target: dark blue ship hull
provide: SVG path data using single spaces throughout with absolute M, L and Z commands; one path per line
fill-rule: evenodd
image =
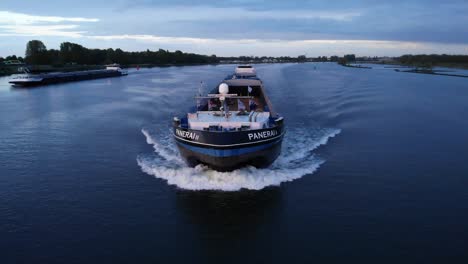
M 11 84 L 21 87 L 27 87 L 60 83 L 69 82 L 89 80 L 95 79 L 115 77 L 126 75 L 119 71 L 113 70 L 92 70 L 88 71 L 83 71 L 63 73 L 54 73 L 44 74 L 32 75 L 27 78 L 13 79 L 8 82 Z
M 188 165 L 193 167 L 199 164 L 204 164 L 218 171 L 231 171 L 249 165 L 260 168 L 267 167 L 272 164 L 281 153 L 281 145 L 284 134 L 283 125 L 270 128 L 258 130 L 219 132 L 220 131 L 204 131 L 185 129 L 178 126 L 174 126 L 174 136 L 178 149 Z

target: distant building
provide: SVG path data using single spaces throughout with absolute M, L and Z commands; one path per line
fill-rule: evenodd
M 394 59 L 390 57 L 386 56 L 384 57 L 380 57 L 376 60 L 381 63 L 386 63 L 394 61 Z

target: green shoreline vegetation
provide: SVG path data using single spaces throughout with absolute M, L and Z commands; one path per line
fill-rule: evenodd
M 396 72 L 411 73 L 426 74 L 468 78 L 468 75 L 463 73 L 457 73 L 451 70 L 435 69 L 433 67 L 441 67 L 463 69 L 468 69 L 468 56 L 464 55 L 434 55 L 436 54 L 428 55 L 404 55 L 390 60 L 382 61 L 378 59 L 360 58 L 356 58 L 354 54 L 346 55 L 338 60 L 338 64 L 346 67 L 368 69 L 373 69 L 366 65 L 370 64 L 379 64 L 390 65 L 385 68 L 393 68 Z M 366 63 L 365 67 L 360 63 Z
M 49 49 L 39 40 L 30 40 L 26 46 L 25 57 L 9 56 L 5 58 L 0 57 L 0 75 L 7 75 L 20 73 L 21 67 L 27 66 L 30 71 L 34 73 L 58 71 L 71 71 L 99 69 L 108 64 L 117 63 L 125 67 L 145 67 L 199 65 L 203 64 L 252 63 L 283 63 L 318 62 L 335 62 L 347 67 L 362 68 L 371 68 L 366 66 L 360 66 L 359 63 L 382 64 L 413 67 L 417 68 L 430 69 L 435 66 L 444 67 L 468 69 L 468 55 L 439 55 L 435 54 L 427 55 L 405 55 L 398 57 L 357 57 L 353 54 L 349 54 L 342 57 L 338 56 L 321 56 L 314 58 L 308 58 L 304 55 L 293 57 L 286 56 L 276 57 L 241 56 L 237 57 L 218 57 L 214 55 L 203 55 L 191 53 L 185 53 L 179 50 L 173 52 L 162 49 L 155 51 L 150 50 L 135 52 L 129 52 L 119 49 L 90 49 L 74 43 L 68 42 L 61 43 L 59 49 Z
M 67 42 L 61 43 L 59 50 L 53 49 L 47 49 L 43 42 L 36 40 L 27 42 L 25 55 L 24 59 L 20 57 L 10 56 L 5 59 L 0 59 L 0 63 L 8 60 L 8 64 L 3 63 L 2 67 L 6 73 L 11 72 L 11 68 L 14 66 L 18 67 L 27 65 L 32 72 L 67 71 L 71 71 L 102 68 L 104 65 L 116 63 L 126 66 L 138 65 L 145 66 L 180 65 L 203 64 L 218 63 L 219 59 L 215 55 L 209 56 L 190 53 L 184 53 L 180 51 L 171 52 L 166 50 L 160 49 L 158 51 L 126 52 L 120 49 L 89 49 L 78 44 Z
M 434 67 L 442 67 L 464 69 L 468 69 L 468 55 L 462 55 L 432 54 L 428 55 L 424 54 L 418 55 L 403 55 L 399 57 L 356 57 L 354 54 L 345 55 L 345 56 L 338 59 L 338 63 L 344 66 L 354 66 L 349 64 L 367 63 L 372 64 L 380 64 L 398 66 L 417 68 L 430 69 Z
M 9 56 L 5 58 L 0 58 L 0 75 L 7 75 L 17 73 L 19 68 L 26 66 L 33 73 L 57 71 L 70 71 L 94 69 L 101 68 L 105 65 L 117 63 L 125 67 L 145 67 L 199 65 L 206 64 L 233 63 L 250 63 L 273 62 L 305 62 L 306 58 L 304 55 L 296 57 L 251 57 L 247 56 L 233 57 L 218 57 L 215 55 L 203 55 L 191 53 L 185 53 L 179 50 L 172 52 L 167 50 L 161 49 L 154 51 L 149 50 L 136 52 L 129 52 L 119 49 L 89 49 L 78 44 L 67 42 L 61 43 L 59 49 L 48 49 L 42 41 L 38 40 L 32 40 L 27 43 L 26 48 L 25 57 Z

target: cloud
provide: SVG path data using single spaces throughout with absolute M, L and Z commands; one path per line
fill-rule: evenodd
M 190 45 L 209 44 L 240 45 L 245 44 L 268 45 L 278 45 L 291 47 L 292 46 L 307 46 L 311 47 L 321 45 L 351 46 L 356 45 L 363 47 L 376 48 L 397 49 L 401 48 L 410 49 L 416 49 L 421 48 L 423 44 L 416 42 L 394 41 L 370 40 L 329 40 L 323 39 L 301 40 L 264 39 L 241 39 L 237 40 L 233 39 L 198 38 L 176 37 L 169 37 L 150 35 L 130 35 L 127 34 L 123 35 L 113 35 L 91 36 L 86 36 L 89 38 L 108 41 L 117 40 L 132 40 L 157 43 L 177 44 Z
M 0 36 L 53 36 L 77 38 L 82 37 L 86 31 L 80 31 L 72 30 L 80 27 L 76 24 L 62 24 L 69 22 L 79 23 L 80 22 L 86 23 L 87 22 L 97 22 L 100 20 L 96 18 L 68 17 L 48 16 L 43 16 L 31 15 L 6 11 L 0 11 Z
M 4 33 L 0 33 L 0 36 L 56 36 L 76 38 L 82 37 L 85 31 L 70 31 L 70 29 L 74 29 L 80 27 L 77 25 L 47 25 L 43 26 L 35 25 L 8 25 L 6 26 L 0 26 Z
M 355 18 L 361 16 L 361 12 L 355 11 L 315 11 L 299 9 L 291 10 L 250 10 L 239 7 L 222 8 L 206 7 L 181 7 L 150 9 L 151 13 L 161 18 L 174 21 L 181 20 L 214 21 L 215 20 L 240 20 L 251 19 L 258 20 L 267 19 L 282 20 L 289 19 L 293 20 L 302 19 L 316 19 L 342 21 L 350 21 Z
M 109 45 L 124 41 L 142 42 L 147 47 L 157 43 L 160 46 L 170 46 L 184 49 L 184 51 L 210 54 L 214 53 L 221 56 L 233 56 L 253 54 L 260 56 L 271 56 L 284 55 L 295 56 L 306 53 L 310 56 L 329 55 L 343 55 L 349 53 L 354 53 L 362 55 L 377 56 L 385 54 L 387 55 L 396 56 L 408 53 L 458 53 L 461 51 L 468 52 L 468 44 L 445 44 L 426 42 L 400 41 L 384 40 L 344 40 L 322 39 L 296 40 L 268 39 L 226 39 L 204 38 L 169 37 L 150 35 L 104 35 L 102 36 L 87 36 L 87 38 L 103 41 L 107 41 Z
M 89 38 L 108 41 L 113 40 L 133 40 L 150 42 L 172 44 L 225 44 L 250 44 L 258 42 L 260 40 L 252 39 L 229 40 L 225 39 L 203 38 L 172 37 L 168 37 L 151 35 L 130 35 L 127 34 L 123 35 L 113 35 L 91 36 L 86 36 Z
M 352 20 L 363 15 L 361 10 L 353 9 L 321 10 L 294 9 L 282 10 L 253 10 L 243 7 L 219 7 L 197 6 L 171 6 L 169 7 L 160 7 L 134 8 L 122 11 L 121 15 L 129 19 L 145 17 L 145 21 L 161 21 L 165 22 L 176 21 L 231 21 L 254 20 L 318 20 L 340 21 L 344 22 Z
M 27 25 L 35 24 L 40 23 L 50 23 L 73 22 L 99 22 L 99 19 L 95 18 L 71 17 L 46 16 L 29 15 L 27 14 L 13 12 L 5 11 L 0 11 L 0 24 Z
M 306 53 L 311 56 L 353 53 L 364 55 L 400 55 L 406 53 L 468 53 L 466 29 L 461 26 L 468 18 L 463 11 L 468 7 L 459 8 L 460 12 L 449 12 L 456 7 L 440 8 L 453 19 L 435 19 L 433 15 L 434 10 L 420 5 L 399 6 L 397 13 L 391 4 L 373 6 L 361 5 L 348 5 L 340 8 L 333 4 L 325 9 L 306 7 L 300 9 L 295 5 L 291 5 L 287 8 L 266 9 L 254 8 L 250 5 L 226 5 L 210 6 L 188 5 L 161 5 L 156 6 L 138 7 L 118 11 L 106 8 L 89 10 L 89 18 L 83 17 L 42 16 L 8 11 L 0 11 L 0 36 L 17 37 L 43 36 L 56 45 L 61 41 L 71 39 L 85 46 L 99 48 L 118 47 L 128 50 L 143 50 L 150 48 L 180 49 L 184 51 L 224 56 L 251 55 L 295 56 Z M 12 43 L 7 44 L 13 46 L 19 43 Z M 276 1 L 279 5 L 285 1 Z

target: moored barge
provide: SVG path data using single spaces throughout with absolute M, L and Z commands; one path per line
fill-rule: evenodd
M 102 78 L 117 77 L 127 75 L 127 72 L 121 69 L 119 65 L 114 64 L 112 65 L 108 65 L 106 69 L 100 70 L 79 71 L 71 72 L 61 72 L 42 74 L 30 74 L 24 75 L 11 79 L 8 83 L 18 86 L 26 87 L 31 86 L 45 85 L 59 83 L 77 81 L 96 79 Z

